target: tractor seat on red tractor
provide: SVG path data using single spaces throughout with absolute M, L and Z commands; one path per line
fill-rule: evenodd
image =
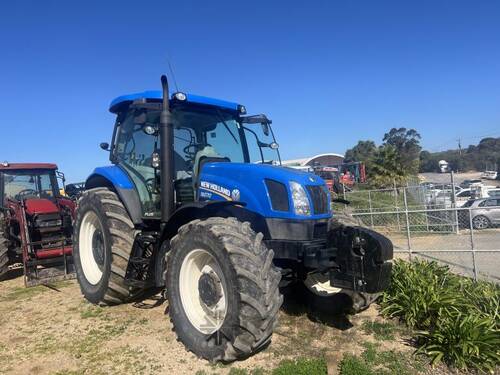
M 74 218 L 75 204 L 72 200 L 61 195 L 57 181 L 58 177 L 64 181 L 64 176 L 57 171 L 57 167 L 53 164 L 15 164 L 1 163 L 0 168 L 0 279 L 6 275 L 7 271 L 17 264 L 23 264 L 25 286 L 31 286 L 50 283 L 56 281 L 75 278 L 72 257 L 72 223 Z

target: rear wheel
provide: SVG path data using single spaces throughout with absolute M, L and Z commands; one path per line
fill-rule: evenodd
M 490 227 L 491 226 L 491 222 L 490 221 L 487 217 L 482 215 L 477 215 L 479 216 L 475 216 L 472 221 L 474 230 L 475 229 L 485 229 Z
M 232 361 L 249 356 L 269 343 L 273 330 L 277 323 L 279 309 L 283 300 L 278 288 L 281 274 L 273 265 L 273 251 L 266 248 L 262 241 L 262 233 L 256 234 L 250 227 L 249 223 L 242 223 L 233 218 L 210 218 L 203 221 L 195 220 L 181 227 L 178 233 L 171 241 L 171 249 L 167 256 L 167 289 L 170 317 L 179 339 L 187 348 L 199 356 L 212 361 Z
M 0 280 L 2 280 L 6 275 L 8 271 L 8 265 L 9 261 L 8 254 L 8 243 L 6 230 L 4 218 L 4 213 L 0 211 Z
M 139 291 L 126 285 L 125 278 L 129 260 L 133 247 L 136 232 L 133 224 L 126 210 L 116 194 L 107 188 L 97 188 L 89 190 L 83 194 L 78 203 L 77 215 L 74 227 L 74 249 L 73 253 L 76 272 L 82 293 L 86 299 L 93 303 L 99 303 L 107 305 L 119 304 L 128 301 Z

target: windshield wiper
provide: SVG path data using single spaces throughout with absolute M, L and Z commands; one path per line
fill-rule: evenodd
M 223 118 L 221 113 L 219 109 L 217 109 L 216 112 L 218 116 L 220 121 L 221 121 L 232 137 L 236 143 L 236 144 L 240 144 L 239 143 L 236 137 L 230 129 L 229 127 Z

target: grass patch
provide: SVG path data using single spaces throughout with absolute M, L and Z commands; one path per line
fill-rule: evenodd
M 394 340 L 395 334 L 397 331 L 397 327 L 391 322 L 366 321 L 363 321 L 362 328 L 366 334 L 371 334 L 378 340 Z
M 418 345 L 418 352 L 427 354 L 434 364 L 442 361 L 459 369 L 474 368 L 483 371 L 494 371 L 500 364 L 500 286 L 482 281 L 478 281 L 452 274 L 446 266 L 441 266 L 434 262 L 416 261 L 410 263 L 399 260 L 394 263 L 391 286 L 386 292 L 381 303 L 383 315 L 398 318 L 408 326 L 416 330 L 415 338 Z
M 4 296 L 0 298 L 0 302 L 7 301 L 25 300 L 42 293 L 49 291 L 47 287 L 41 285 L 37 286 L 28 288 L 24 287 L 16 287 L 11 290 Z
M 345 354 L 339 365 L 339 375 L 373 375 L 386 374 L 411 375 L 421 373 L 424 369 L 424 363 L 412 356 L 399 352 L 391 350 L 387 351 L 379 351 L 375 344 L 369 343 L 364 344 L 365 349 L 361 355 L 357 356 L 350 354 Z
M 80 317 L 83 319 L 96 318 L 101 316 L 105 313 L 105 309 L 101 307 L 92 305 L 88 305 L 87 307 L 80 311 Z
M 326 362 L 324 358 L 300 358 L 293 360 L 284 360 L 272 371 L 272 375 L 326 375 L 328 371 Z

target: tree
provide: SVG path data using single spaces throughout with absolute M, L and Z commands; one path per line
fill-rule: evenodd
M 385 134 L 383 139 L 384 143 L 383 146 L 388 145 L 393 146 L 397 154 L 399 162 L 403 168 L 407 169 L 409 175 L 410 174 L 417 175 L 419 168 L 419 157 L 421 149 L 420 143 L 421 135 L 414 129 L 407 129 L 403 127 L 401 128 L 392 128 L 389 132 Z
M 377 152 L 377 147 L 375 142 L 368 140 L 364 141 L 360 140 L 354 147 L 346 151 L 345 156 L 345 162 L 364 162 L 365 164 L 371 161 L 375 156 Z
M 387 144 L 379 147 L 377 154 L 371 166 L 370 176 L 369 177 L 371 184 L 377 187 L 385 187 L 392 186 L 394 182 L 399 185 L 404 185 L 409 177 L 409 172 L 400 162 L 400 155 L 396 148 L 393 145 Z

